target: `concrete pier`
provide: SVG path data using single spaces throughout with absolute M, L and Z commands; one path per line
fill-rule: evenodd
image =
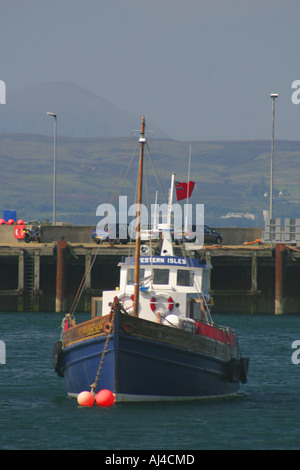
M 114 289 L 119 286 L 119 269 L 117 265 L 129 252 L 129 245 L 119 245 L 111 246 L 107 243 L 98 248 L 95 243 L 75 244 L 64 240 L 47 244 L 29 243 L 0 244 L 0 311 L 24 312 L 28 311 L 43 312 L 69 312 L 79 289 L 82 293 L 76 311 L 81 312 L 92 312 L 92 297 L 101 297 L 103 290 Z M 213 267 L 211 275 L 211 291 L 214 302 L 213 313 L 300 314 L 300 248 L 283 244 L 266 246 L 257 244 L 245 246 L 206 246 L 192 255 L 211 261 Z M 85 283 L 81 283 L 86 272 Z M 135 252 L 131 246 L 131 256 Z M 94 255 L 97 251 L 97 256 L 94 261 Z
M 211 248 L 211 262 L 213 267 L 211 277 L 211 291 L 215 304 L 213 312 L 220 313 L 295 314 L 300 314 L 300 249 L 290 245 L 279 246 L 275 245 L 263 245 L 247 247 L 239 246 L 225 246 Z M 207 246 L 205 251 L 210 250 Z

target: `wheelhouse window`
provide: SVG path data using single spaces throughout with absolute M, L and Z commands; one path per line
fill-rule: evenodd
M 135 277 L 135 269 L 131 268 L 132 269 L 128 269 L 127 274 L 127 285 L 134 285 Z M 144 276 L 144 268 L 140 268 L 140 278 L 142 279 Z
M 184 270 L 178 269 L 177 272 L 177 285 L 180 286 L 188 286 L 192 287 L 194 284 L 194 273 L 188 270 Z
M 169 283 L 169 269 L 153 269 L 153 284 L 164 284 L 168 285 Z

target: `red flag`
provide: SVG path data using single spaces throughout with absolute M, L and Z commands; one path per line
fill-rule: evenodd
M 190 180 L 189 184 L 184 182 L 175 182 L 176 195 L 177 201 L 179 201 L 190 197 L 193 191 L 195 184 L 195 182 L 191 181 Z

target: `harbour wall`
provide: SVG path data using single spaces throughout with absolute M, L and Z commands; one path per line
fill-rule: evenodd
M 94 226 L 79 226 L 63 225 L 51 226 L 43 225 L 41 231 L 41 243 L 52 243 L 58 240 L 66 240 L 71 243 L 88 243 L 92 242 L 91 235 Z M 223 245 L 238 245 L 258 239 L 260 239 L 262 235 L 262 228 L 231 228 L 227 227 L 225 228 L 215 228 L 216 231 L 222 234 L 223 238 Z M 4 225 L 0 225 L 0 243 L 13 243 L 17 241 L 15 237 L 15 230 L 16 226 Z
M 77 293 L 81 292 L 76 308 L 77 312 L 92 312 L 92 299 L 96 297 L 101 298 L 103 290 L 117 289 L 119 282 L 119 272 L 118 263 L 134 249 L 128 245 L 118 245 L 110 246 L 107 242 L 99 246 L 92 242 L 73 242 L 65 238 L 70 227 L 62 227 L 60 233 L 62 240 L 27 244 L 21 241 L 7 242 L 0 238 L 0 311 L 23 312 L 29 311 L 42 312 L 68 312 L 73 308 Z M 218 313 L 295 314 L 300 314 L 300 251 L 299 247 L 282 244 L 268 245 L 253 243 L 246 245 L 206 245 L 200 250 L 196 251 L 193 255 L 211 262 L 213 268 L 211 274 L 211 289 L 214 302 L 213 312 Z M 3 228 L 13 228 L 0 226 L 0 233 L 4 234 Z M 54 236 L 54 232 L 49 230 L 49 238 Z M 84 284 L 81 283 L 85 273 L 87 273 Z M 76 237 L 84 236 L 85 230 Z M 87 233 L 92 233 L 89 227 Z M 256 239 L 256 235 L 250 238 Z

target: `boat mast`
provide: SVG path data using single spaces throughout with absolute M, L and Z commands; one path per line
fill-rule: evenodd
M 173 171 L 171 178 L 171 185 L 169 193 L 168 210 L 168 214 L 167 223 L 170 227 L 170 231 L 171 229 L 171 216 L 172 212 L 173 196 L 174 188 L 175 174 Z
M 138 317 L 139 299 L 139 293 L 140 271 L 140 226 L 142 195 L 143 171 L 144 147 L 146 141 L 144 133 L 145 133 L 145 119 L 143 115 L 142 120 L 140 138 L 139 137 L 140 147 L 139 175 L 138 184 L 138 190 L 137 213 L 136 241 L 135 262 L 135 270 L 134 291 L 134 295 L 133 316 Z
M 184 231 L 187 232 L 188 228 L 188 210 L 189 196 L 189 192 L 190 174 L 191 156 L 191 146 L 190 144 L 189 151 L 189 158 L 188 171 L 188 175 L 187 192 L 187 198 L 186 209 L 186 213 L 185 222 Z
M 171 232 L 172 230 L 172 206 L 174 187 L 175 175 L 174 171 L 172 174 L 171 183 L 171 187 L 169 193 L 168 209 L 167 220 L 165 224 L 160 224 L 160 227 L 162 231 L 162 236 L 161 255 L 164 256 L 173 256 L 173 249 Z

